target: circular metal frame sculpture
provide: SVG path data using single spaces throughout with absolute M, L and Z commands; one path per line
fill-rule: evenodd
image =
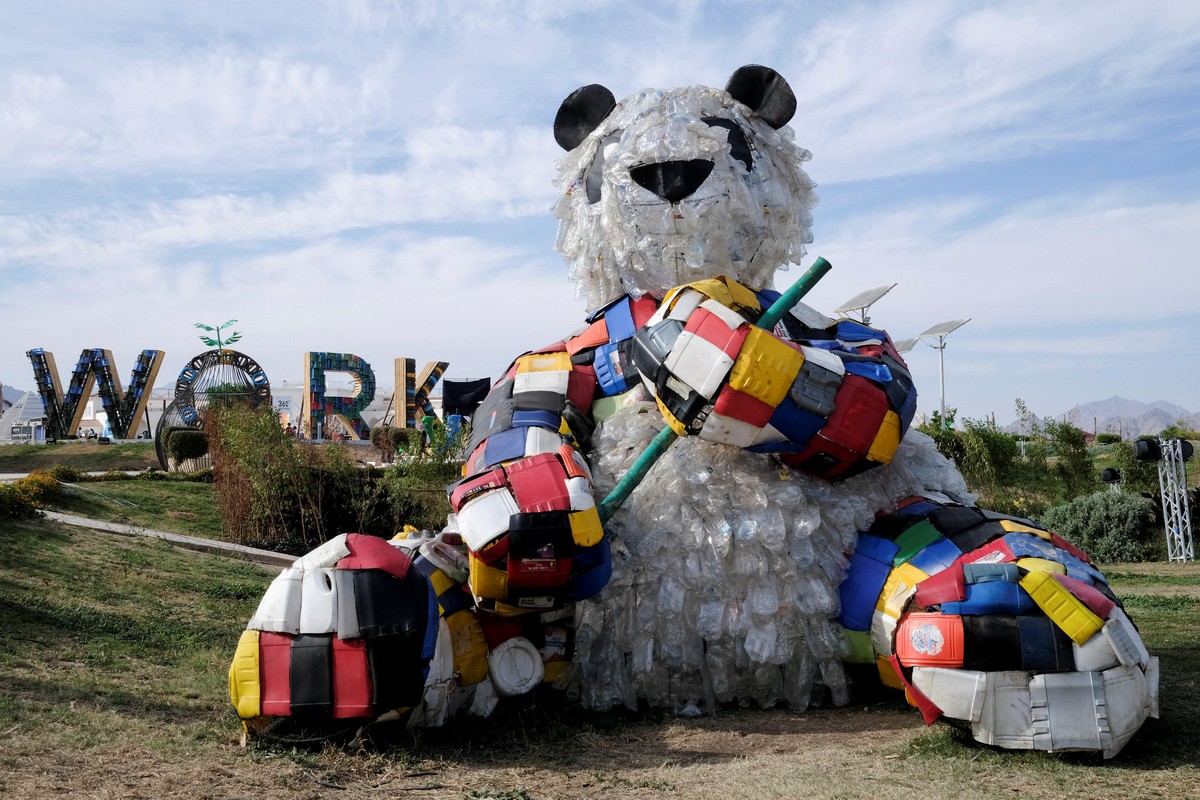
M 164 446 L 163 432 L 169 428 L 185 428 L 201 430 L 201 413 L 213 399 L 214 394 L 222 398 L 236 398 L 255 408 L 271 401 L 271 392 L 268 377 L 259 364 L 246 354 L 231 349 L 214 349 L 197 355 L 181 370 L 175 385 L 175 396 L 160 419 L 155 433 L 156 451 L 161 467 L 166 471 L 171 471 L 170 458 Z M 194 470 L 212 466 L 207 455 L 197 459 L 189 459 Z

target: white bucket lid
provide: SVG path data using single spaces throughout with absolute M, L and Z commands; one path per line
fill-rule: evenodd
M 515 637 L 505 641 L 489 652 L 488 659 L 490 676 L 497 694 L 504 696 L 514 696 L 526 693 L 536 687 L 544 678 L 544 668 L 540 654 L 531 641 L 524 637 Z

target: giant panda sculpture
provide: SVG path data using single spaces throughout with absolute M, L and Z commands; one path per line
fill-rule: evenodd
M 501 698 L 553 683 L 592 708 L 659 706 L 684 714 L 715 713 L 726 703 L 803 710 L 811 703 L 849 701 L 848 663 L 900 690 L 927 720 L 956 719 L 984 743 L 1008 748 L 1116 754 L 1157 708 L 1157 666 L 1099 570 L 1072 544 L 1032 522 L 976 508 L 962 476 L 911 423 L 917 404 L 912 378 L 886 332 L 797 305 L 774 326 L 756 325 L 780 295 L 771 288 L 778 272 L 805 256 L 817 195 L 802 166 L 811 155 L 793 142 L 794 92 L 776 71 L 755 65 L 738 68 L 723 90 L 701 86 L 640 92 L 621 101 L 601 85 L 584 86 L 563 101 L 553 131 L 566 153 L 558 163 L 557 244 L 591 313 L 578 332 L 518 356 L 474 415 L 462 480 L 447 489 L 453 513 L 444 532 L 411 532 L 392 539 L 342 534 L 299 560 L 273 583 L 238 646 L 230 672 L 231 699 L 246 720 L 407 718 L 409 725 L 439 725 L 455 715 L 489 715 Z M 602 522 L 597 506 L 665 426 L 680 436 L 611 518 Z

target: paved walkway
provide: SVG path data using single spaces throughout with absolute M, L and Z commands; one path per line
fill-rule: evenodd
M 130 536 L 144 536 L 163 540 L 180 547 L 248 560 L 267 568 L 276 569 L 293 565 L 296 557 L 271 551 L 263 550 L 225 542 L 138 527 L 133 525 L 107 522 L 73 515 L 50 511 L 42 511 L 46 517 L 68 525 Z

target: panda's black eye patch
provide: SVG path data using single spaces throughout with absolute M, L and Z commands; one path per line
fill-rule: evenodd
M 749 172 L 752 168 L 752 156 L 750 147 L 744 133 L 736 123 L 726 119 L 714 117 L 705 117 L 701 120 L 710 126 L 728 129 L 728 142 L 731 148 L 731 155 L 743 163 Z

